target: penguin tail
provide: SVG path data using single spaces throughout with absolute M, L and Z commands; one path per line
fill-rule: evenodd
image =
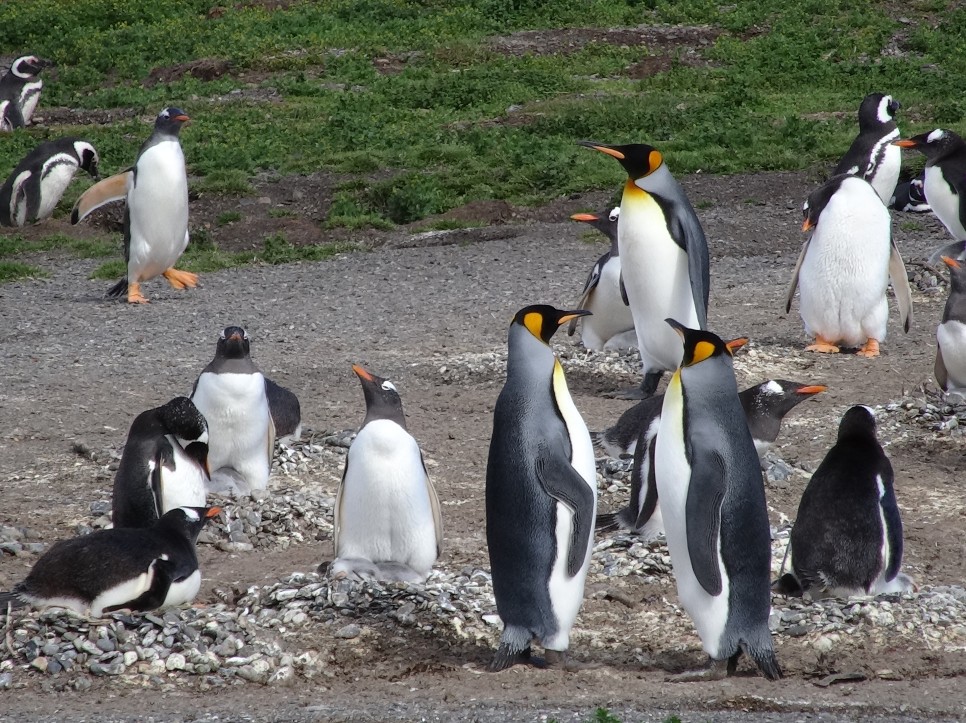
M 753 659 L 761 673 L 769 680 L 777 680 L 783 678 L 783 673 L 777 660 L 771 640 L 770 635 L 766 632 L 768 639 L 765 644 L 753 645 L 743 645 L 745 652 Z
M 27 603 L 19 597 L 18 593 L 14 592 L 0 592 L 0 613 L 5 613 L 8 607 L 15 609 L 27 606 Z
M 105 295 L 108 298 L 119 298 L 127 294 L 128 288 L 128 282 L 127 278 L 123 278 L 108 290 Z
M 617 518 L 617 513 L 601 513 L 596 516 L 595 523 L 595 529 L 600 532 L 610 532 L 618 530 L 621 527 Z

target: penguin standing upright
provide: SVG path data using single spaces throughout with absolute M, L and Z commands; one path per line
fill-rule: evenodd
M 589 433 L 570 395 L 562 369 L 548 342 L 558 327 L 586 311 L 563 311 L 544 304 L 522 308 L 515 316 L 508 331 L 507 380 L 496 402 L 486 475 L 486 533 L 496 605 L 504 627 L 490 670 L 494 672 L 530 659 L 531 642 L 536 639 L 544 648 L 547 665 L 577 667 L 567 659 L 570 631 L 582 601 L 584 584 L 591 557 L 597 491 L 594 455 Z
M 39 99 L 43 84 L 39 74 L 53 63 L 31 55 L 20 57 L 13 61 L 7 73 L 0 78 L 0 131 L 11 131 L 29 124 Z
M 892 467 L 877 439 L 874 413 L 866 406 L 854 406 L 847 411 L 840 422 L 837 440 L 811 478 L 803 494 L 790 538 L 793 577 L 785 574 L 775 587 L 787 594 L 809 592 L 816 596 L 840 597 L 906 591 L 915 588 L 912 579 L 900 571 L 903 549 L 902 523 L 894 491 L 894 477 Z
M 859 133 L 834 170 L 832 176 L 844 174 L 858 176 L 871 184 L 884 204 L 889 203 L 896 188 L 901 167 L 901 152 L 893 143 L 900 135 L 894 118 L 901 105 L 892 96 L 879 93 L 871 93 L 863 99 L 858 112 Z
M 337 578 L 352 574 L 367 578 L 421 582 L 425 580 L 438 556 L 443 541 L 439 500 L 427 472 L 419 445 L 407 429 L 400 396 L 392 382 L 372 374 L 358 365 L 352 365 L 362 385 L 366 403 L 366 415 L 362 426 L 349 449 L 336 501 L 333 538 L 336 557 L 330 571 Z
M 733 672 L 742 651 L 749 655 L 767 679 L 781 678 L 768 625 L 770 609 L 770 533 L 762 475 L 749 426 L 733 422 L 742 415 L 730 350 L 722 340 L 710 332 L 690 329 L 669 318 L 666 322 L 683 338 L 684 350 L 681 366 L 674 374 L 666 391 L 654 453 L 655 476 L 680 602 L 694 622 L 704 648 L 714 663 L 710 674 L 717 678 Z
M 811 193 L 803 207 L 805 218 L 801 229 L 812 232 L 801 251 L 786 298 L 785 312 L 789 311 L 796 288 L 800 286 L 800 312 L 806 334 L 816 339 L 805 350 L 826 353 L 838 353 L 840 344 L 850 347 L 860 347 L 859 356 L 874 357 L 879 355 L 879 345 L 886 337 L 888 314 L 887 289 L 891 277 L 903 329 L 907 333 L 911 320 L 911 293 L 902 259 L 891 235 L 891 219 L 888 211 L 870 184 L 857 176 L 841 175 L 835 177 Z
M 207 462 L 208 424 L 195 405 L 187 397 L 176 397 L 164 405 L 138 414 L 131 426 L 115 478 L 112 502 L 112 519 L 115 527 L 150 527 L 165 513 L 177 507 L 204 507 L 206 499 L 206 484 L 209 478 Z
M 588 277 L 576 307 L 590 311 L 590 315 L 579 318 L 581 329 L 581 340 L 585 348 L 595 350 L 636 348 L 637 341 L 632 314 L 622 295 L 620 286 L 621 264 L 618 245 L 617 228 L 620 209 L 616 207 L 610 211 L 598 214 L 584 213 L 571 215 L 571 219 L 589 224 L 603 233 L 611 242 L 610 249 L 597 260 Z M 568 323 L 568 335 L 572 336 L 577 328 L 578 317 Z
M 949 294 L 943 312 L 941 321 L 937 328 L 937 346 L 934 370 L 937 382 L 944 391 L 966 398 L 966 266 L 961 262 L 949 257 L 942 257 L 943 262 L 950 268 L 950 283 Z
M 71 221 L 74 225 L 105 203 L 126 199 L 124 230 L 124 247 L 127 275 L 107 292 L 107 297 L 118 297 L 126 293 L 128 303 L 147 303 L 148 299 L 141 293 L 140 283 L 162 274 L 172 287 L 178 290 L 197 286 L 197 274 L 173 268 L 188 245 L 188 191 L 185 161 L 179 138 L 180 128 L 190 119 L 181 109 L 170 107 L 159 112 L 151 135 L 141 147 L 134 166 L 121 173 L 101 181 L 90 188 L 77 200 L 72 212 Z
M 63 138 L 42 143 L 22 159 L 0 188 L 0 226 L 22 226 L 29 222 L 42 221 L 50 217 L 78 169 L 84 170 L 94 178 L 98 177 L 98 155 L 91 143 L 75 138 Z
M 49 607 L 66 608 L 97 619 L 107 612 L 120 609 L 143 611 L 180 605 L 192 601 L 200 588 L 201 578 L 195 547 L 198 536 L 207 521 L 220 513 L 220 508 L 179 507 L 168 511 L 148 529 L 117 528 L 101 530 L 82 536 L 57 542 L 35 563 L 25 580 L 14 587 L 13 592 L 0 594 L 0 606 L 10 602 L 45 608 Z
M 643 365 L 644 378 L 639 396 L 651 396 L 656 390 L 663 372 L 676 369 L 681 357 L 681 341 L 662 321 L 670 315 L 693 327 L 706 328 L 709 291 L 709 255 L 705 236 L 695 213 L 682 188 L 671 174 L 658 150 L 646 144 L 608 145 L 583 140 L 581 144 L 616 158 L 628 174 L 621 201 L 618 228 L 618 244 L 622 267 L 621 283 L 632 313 Z

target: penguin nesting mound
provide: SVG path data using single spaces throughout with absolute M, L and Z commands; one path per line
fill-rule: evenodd
M 906 400 L 901 403 L 887 405 L 886 411 L 943 436 L 960 437 L 966 435 L 966 400 L 956 394 L 947 394 L 939 390 L 923 388 L 923 399 L 913 400 Z

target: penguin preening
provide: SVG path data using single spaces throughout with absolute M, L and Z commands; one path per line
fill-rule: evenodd
M 84 170 L 94 178 L 98 178 L 98 154 L 89 142 L 75 138 L 63 138 L 42 143 L 21 160 L 0 188 L 0 226 L 23 226 L 27 223 L 42 221 L 50 217 L 78 169 Z
M 924 189 L 925 177 L 924 172 L 906 181 L 900 181 L 897 185 L 892 198 L 889 203 L 889 207 L 900 212 L 923 213 L 931 211 L 931 207 L 926 199 Z
M 43 70 L 53 64 L 49 61 L 31 55 L 20 57 L 13 61 L 7 73 L 0 78 L 0 131 L 10 131 L 28 125 L 38 103 L 43 84 L 40 74 Z
M 352 366 L 361 383 L 366 401 L 366 415 L 361 428 L 350 446 L 336 500 L 333 537 L 335 557 L 329 572 L 336 578 L 354 575 L 359 577 L 423 583 L 442 549 L 442 529 L 439 499 L 426 470 L 422 453 L 415 438 L 408 432 L 400 396 L 393 382 L 377 376 L 358 365 Z
M 804 244 L 793 274 L 786 299 L 785 312 L 789 312 L 796 288 L 800 288 L 800 312 L 806 334 L 816 339 L 805 350 L 826 353 L 840 352 L 840 346 L 859 347 L 858 356 L 878 357 L 880 343 L 885 339 L 888 319 L 887 287 L 891 278 L 904 332 L 908 332 L 912 317 L 911 294 L 903 261 L 891 234 L 891 217 L 870 183 L 856 176 L 842 175 L 835 177 L 811 193 L 803 206 L 804 220 L 802 230 L 812 232 Z
M 709 291 L 709 257 L 707 243 L 699 221 L 685 193 L 668 169 L 660 152 L 647 144 L 608 145 L 582 140 L 581 145 L 600 151 L 617 159 L 628 174 L 622 197 L 618 225 L 618 244 L 621 263 L 621 283 L 633 317 L 643 367 L 644 377 L 638 398 L 650 396 L 655 392 L 664 372 L 676 369 L 681 355 L 681 340 L 662 322 L 665 317 L 674 317 L 693 327 L 706 328 Z
M 900 571 L 903 549 L 902 523 L 894 492 L 894 477 L 892 467 L 877 439 L 874 413 L 868 407 L 854 406 L 847 411 L 840 422 L 837 440 L 811 478 L 803 494 L 791 533 L 790 544 L 792 573 L 783 575 L 776 585 L 778 591 L 792 595 L 809 593 L 814 597 L 838 597 L 908 591 L 916 588 L 912 579 Z
M 209 479 L 208 462 L 208 429 L 206 419 L 187 397 L 176 397 L 164 405 L 139 414 L 132 423 L 115 477 L 112 504 L 112 519 L 115 527 L 149 528 L 165 513 L 177 507 L 204 507 L 206 499 L 206 485 Z
M 616 208 L 598 214 L 588 213 L 573 214 L 570 219 L 589 224 L 605 235 L 611 242 L 610 249 L 597 260 L 587 279 L 576 307 L 590 311 L 590 315 L 576 318 L 569 323 L 567 331 L 569 336 L 574 335 L 579 320 L 581 331 L 581 341 L 585 348 L 595 350 L 636 348 L 637 340 L 632 313 L 622 294 L 620 283 L 621 270 L 617 234 L 617 227 L 620 209 Z
M 869 182 L 885 205 L 889 203 L 896 188 L 901 167 L 901 151 L 892 144 L 900 135 L 895 120 L 895 115 L 901 106 L 892 96 L 879 93 L 871 93 L 863 99 L 858 112 L 859 134 L 833 171 L 833 176 L 844 174 L 857 176 Z
M 198 536 L 207 521 L 220 513 L 220 507 L 181 507 L 168 511 L 151 527 L 144 529 L 117 528 L 101 530 L 82 536 L 57 542 L 34 564 L 25 580 L 14 587 L 13 592 L 0 594 L 0 604 L 25 604 L 40 608 L 66 608 L 97 619 L 105 613 L 121 609 L 144 611 L 180 605 L 192 601 L 200 588 L 201 577 L 195 547 Z
M 126 199 L 124 227 L 124 251 L 127 275 L 107 292 L 107 297 L 118 297 L 126 293 L 128 303 L 147 303 L 148 299 L 141 293 L 141 283 L 162 274 L 171 286 L 177 290 L 197 286 L 197 274 L 173 268 L 188 245 L 188 189 L 184 155 L 179 140 L 180 128 L 191 119 L 178 108 L 169 107 L 161 111 L 157 117 L 152 134 L 141 147 L 134 165 L 121 173 L 103 180 L 88 189 L 77 201 L 72 211 L 71 222 L 76 224 L 96 209 L 110 202 Z
M 548 344 L 557 328 L 586 310 L 564 311 L 543 304 L 522 308 L 514 317 L 508 332 L 507 379 L 494 408 L 494 421 L 486 472 L 486 535 L 497 609 L 504 625 L 498 650 L 488 669 L 496 672 L 519 662 L 529 661 L 532 641 L 536 640 L 545 648 L 546 665 L 578 668 L 567 656 L 570 632 L 583 598 L 584 584 L 591 557 L 597 489 L 594 455 L 589 433 L 568 391 L 562 367 Z
M 936 334 L 937 340 L 936 356 L 934 370 L 937 382 L 944 391 L 962 397 L 966 397 L 966 268 L 963 263 L 952 258 L 944 256 L 941 260 L 948 266 L 950 273 L 950 284 L 949 293 Z
M 738 396 L 730 348 L 711 332 L 688 328 L 669 318 L 666 322 L 683 337 L 684 351 L 681 364 L 666 389 L 654 451 L 655 478 L 680 602 L 694 622 L 704 649 L 713 661 L 712 669 L 699 676 L 686 675 L 679 678 L 722 677 L 735 671 L 741 651 L 747 653 L 769 680 L 782 677 L 768 626 L 770 607 L 770 533 L 762 475 L 749 426 L 733 423 L 743 412 Z

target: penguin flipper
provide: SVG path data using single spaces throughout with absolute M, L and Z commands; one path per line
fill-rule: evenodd
M 19 174 L 13 182 L 11 190 L 11 195 L 9 205 L 9 211 L 10 225 L 19 227 L 24 225 L 31 215 L 27 206 L 26 181 L 33 175 L 30 171 L 26 171 Z
M 705 449 L 695 446 L 691 460 L 691 477 L 686 500 L 686 532 L 689 556 L 695 576 L 702 588 L 711 596 L 719 595 L 723 589 L 719 565 L 718 546 L 721 518 L 721 505 L 724 497 L 726 466 L 724 458 L 715 449 Z
M 904 332 L 908 333 L 912 319 L 912 305 L 911 292 L 905 267 L 898 248 L 893 240 L 891 244 L 891 250 L 889 264 L 889 271 L 900 314 L 900 319 Z
M 299 429 L 301 421 L 300 412 L 300 404 L 296 395 L 288 389 L 265 377 L 265 391 L 269 406 L 269 411 L 275 427 L 276 434 L 280 437 L 285 437 L 296 433 Z
M 599 283 L 603 261 L 609 257 L 609 253 L 603 256 L 595 265 L 588 276 L 586 281 L 580 298 L 574 307 L 576 309 L 585 309 L 590 297 L 591 293 Z M 567 336 L 574 336 L 580 316 L 576 316 L 568 323 L 567 330 Z
M 544 448 L 538 456 L 536 462 L 536 475 L 545 492 L 554 499 L 568 507 L 573 515 L 570 546 L 568 551 L 567 566 L 568 575 L 572 577 L 576 575 L 585 562 L 587 550 L 593 531 L 594 520 L 588 512 L 594 509 L 594 494 L 587 483 L 570 463 L 569 456 L 558 450 L 556 454 L 551 450 Z
M 334 558 L 339 558 L 339 540 L 341 525 L 343 496 L 349 464 L 349 459 L 347 454 L 342 478 L 337 492 L 333 514 L 333 536 Z
M 648 467 L 647 474 L 642 479 L 644 498 L 635 523 L 635 529 L 640 530 L 649 522 L 657 509 L 658 493 L 656 482 L 655 459 L 657 437 L 655 433 L 647 445 L 647 463 Z M 637 445 L 641 447 L 641 440 Z
M 109 203 L 126 198 L 129 182 L 133 180 L 133 170 L 129 169 L 121 173 L 102 180 L 90 187 L 79 197 L 72 210 L 71 217 L 71 223 L 76 224 L 98 208 Z
M 25 126 L 25 121 L 18 103 L 12 101 L 5 107 L 5 118 L 6 124 L 11 130 L 23 127 Z
M 695 309 L 700 329 L 707 329 L 707 310 L 709 302 L 710 282 L 709 259 L 706 238 L 698 220 L 693 211 L 689 214 L 675 214 L 675 220 L 680 226 L 685 243 L 684 247 L 687 256 L 689 276 Z
M 936 351 L 936 357 L 934 367 L 934 371 L 936 380 L 941 389 L 946 390 L 948 389 L 948 375 L 943 358 L 941 346 L 937 342 Z
M 624 282 L 623 272 L 622 270 L 619 279 L 619 287 L 622 300 L 625 306 L 630 306 Z
M 885 527 L 884 536 L 888 542 L 889 558 L 883 561 L 883 578 L 888 581 L 894 579 L 900 570 L 903 552 L 903 539 L 901 519 L 893 488 L 890 486 L 886 488 L 885 493 L 879 502 L 881 508 Z
M 434 523 L 437 551 L 437 556 L 442 552 L 442 532 L 441 507 L 437 493 L 427 471 L 424 458 L 420 449 L 420 458 L 423 470 L 427 493 L 429 497 L 432 515 Z
M 798 259 L 793 271 L 792 277 L 786 297 L 785 313 L 789 313 L 792 303 L 792 301 L 798 286 L 800 271 L 809 247 L 811 237 L 804 242 Z

